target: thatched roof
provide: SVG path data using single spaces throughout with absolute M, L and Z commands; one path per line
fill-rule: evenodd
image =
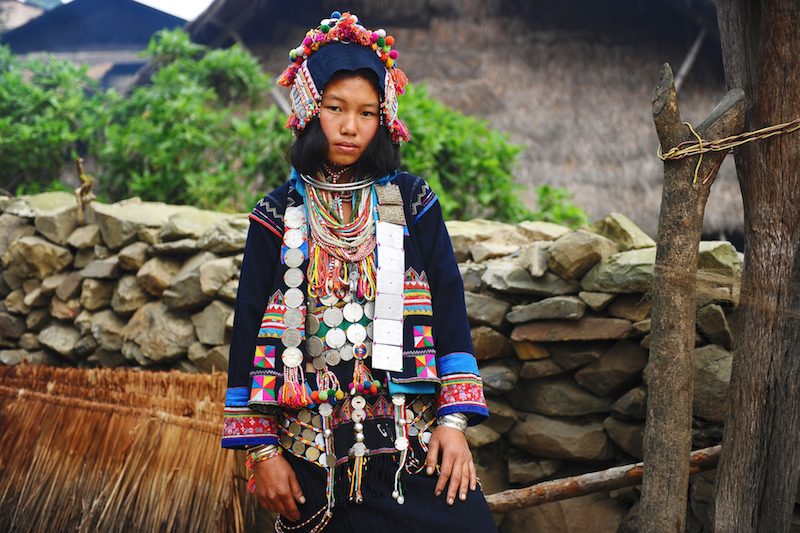
M 27 5 L 15 0 L 0 0 L 0 33 L 6 32 L 18 27 L 39 16 L 45 11 L 41 8 Z
M 625 213 L 653 236 L 656 232 L 661 190 L 661 163 L 656 156 L 657 140 L 651 117 L 651 95 L 661 64 L 669 61 L 677 72 L 702 25 L 709 29 L 709 35 L 679 95 L 683 119 L 697 125 L 725 93 L 714 6 L 710 0 L 639 1 L 545 0 L 523 4 L 506 0 L 413 0 L 406 2 L 355 0 L 348 2 L 310 1 L 300 9 L 294 4 L 265 0 L 216 0 L 207 11 L 187 26 L 195 41 L 212 46 L 227 46 L 238 40 L 259 56 L 269 72 L 279 73 L 287 64 L 287 51 L 300 41 L 305 31 L 334 9 L 351 9 L 370 27 L 386 26 L 397 39 L 401 65 L 414 83 L 426 82 L 430 93 L 452 107 L 486 119 L 525 146 L 516 175 L 517 181 L 528 188 L 523 197 L 533 206 L 535 185 L 546 184 L 567 188 L 575 194 L 574 201 L 597 219 L 614 210 Z M 726 161 L 711 193 L 706 218 L 707 233 L 733 233 L 742 228 L 742 207 L 733 165 Z

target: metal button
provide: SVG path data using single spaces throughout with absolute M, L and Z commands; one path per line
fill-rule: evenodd
M 343 313 L 345 321 L 346 320 L 349 322 L 354 323 L 358 322 L 363 317 L 364 313 L 362 306 L 356 302 L 350 302 L 344 306 Z
M 288 348 L 295 348 L 299 346 L 301 342 L 302 338 L 302 334 L 298 329 L 294 328 L 290 328 L 285 330 L 281 335 L 281 340 L 284 346 Z
M 284 325 L 288 328 L 293 328 L 297 329 L 301 327 L 304 321 L 303 318 L 304 318 L 301 310 L 297 308 L 288 308 L 284 314 Z
M 296 268 L 300 267 L 305 259 L 303 252 L 298 248 L 288 248 L 284 256 L 284 262 L 288 267 L 292 268 Z
M 325 324 L 332 328 L 339 326 L 343 321 L 343 313 L 341 309 L 337 307 L 331 307 L 326 309 L 323 315 L 323 320 Z
M 347 338 L 344 330 L 338 328 L 334 328 L 327 331 L 325 338 L 326 344 L 332 348 L 337 349 L 341 348 L 345 343 Z
M 289 228 L 296 229 L 300 227 L 305 224 L 306 220 L 305 213 L 304 209 L 297 207 L 290 207 L 286 209 L 284 216 L 284 225 Z
M 355 422 L 363 422 L 366 418 L 366 412 L 362 409 L 356 409 L 352 411 L 351 415 L 351 419 Z
M 308 447 L 305 451 L 305 455 L 309 460 L 313 462 L 317 460 L 320 456 L 320 452 L 317 448 L 313 447 Z
M 297 368 L 302 364 L 303 360 L 303 355 L 301 351 L 297 348 L 286 348 L 282 355 L 282 360 L 285 366 L 289 368 Z
M 324 417 L 327 417 L 331 415 L 333 411 L 333 409 L 331 405 L 327 403 L 322 403 L 324 404 L 320 404 L 318 410 L 319 410 L 319 414 Z
M 394 405 L 399 407 L 404 405 L 406 399 L 404 394 L 400 393 L 396 394 L 392 394 L 392 402 Z
M 366 446 L 362 443 L 355 443 L 351 449 L 352 449 L 354 455 L 358 457 L 362 457 L 362 456 L 366 455 L 367 450 Z
M 365 405 L 366 405 L 366 401 L 363 396 L 358 395 L 352 398 L 351 402 L 351 406 L 355 409 L 364 409 Z
M 367 335 L 366 328 L 362 325 L 357 323 L 355 324 L 351 324 L 347 329 L 347 340 L 354 344 L 358 344 L 363 343 L 366 339 Z
M 303 282 L 305 277 L 301 269 L 297 268 L 289 268 L 284 275 L 284 281 L 288 287 L 299 287 Z
M 287 247 L 292 248 L 300 248 L 305 240 L 305 231 L 298 229 L 288 229 L 284 234 L 284 243 Z
M 284 296 L 284 303 L 287 307 L 294 308 L 299 308 L 302 304 L 303 306 L 304 298 L 303 292 L 300 289 L 296 288 L 292 288 L 287 290 Z
M 395 447 L 396 449 L 402 451 L 408 448 L 409 444 L 409 442 L 407 438 L 403 437 L 399 437 L 394 441 Z
M 305 428 L 302 433 L 302 437 L 306 440 L 310 442 L 314 442 L 317 434 L 314 430 L 309 428 Z
M 293 453 L 298 456 L 302 456 L 304 454 L 306 447 L 302 442 L 298 441 L 294 441 L 291 448 Z

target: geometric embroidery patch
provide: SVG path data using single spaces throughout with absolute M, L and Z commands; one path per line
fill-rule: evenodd
M 416 370 L 417 377 L 428 378 L 437 378 L 436 371 L 435 354 L 427 354 L 425 355 L 415 356 Z
M 253 365 L 256 369 L 275 369 L 275 346 L 256 346 L 256 348 Z
M 434 345 L 432 333 L 432 326 L 426 326 L 413 326 L 414 342 L 414 347 L 416 348 L 433 347 Z
M 253 376 L 251 387 L 250 401 L 266 402 L 275 401 L 276 397 L 275 388 L 276 390 L 276 376 L 259 375 L 261 376 Z

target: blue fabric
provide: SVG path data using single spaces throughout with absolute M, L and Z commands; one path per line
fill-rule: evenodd
M 477 363 L 473 355 L 469 353 L 460 352 L 457 352 L 441 356 L 438 362 L 440 374 L 442 376 L 454 373 L 468 373 L 479 374 Z
M 390 394 L 396 394 L 400 393 L 413 395 L 418 394 L 434 394 L 436 391 L 436 384 L 429 382 L 396 383 L 390 380 L 389 383 L 389 390 Z
M 383 63 L 373 50 L 357 43 L 330 43 L 322 46 L 307 59 L 306 65 L 320 94 L 321 94 L 332 76 L 339 71 L 355 71 L 366 68 L 375 72 L 379 81 L 381 92 L 385 94 L 385 85 L 386 69 Z
M 249 388 L 247 387 L 228 388 L 226 392 L 225 406 L 232 407 L 242 407 L 247 405 L 249 398 Z

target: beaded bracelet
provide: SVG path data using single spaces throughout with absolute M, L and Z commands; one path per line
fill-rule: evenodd
M 465 434 L 468 426 L 468 417 L 462 413 L 451 413 L 453 414 L 442 415 L 437 418 L 437 425 L 441 427 L 447 427 L 459 430 Z
M 263 445 L 255 448 L 248 453 L 252 464 L 255 464 L 277 456 L 282 455 L 283 447 L 273 444 L 268 445 Z

